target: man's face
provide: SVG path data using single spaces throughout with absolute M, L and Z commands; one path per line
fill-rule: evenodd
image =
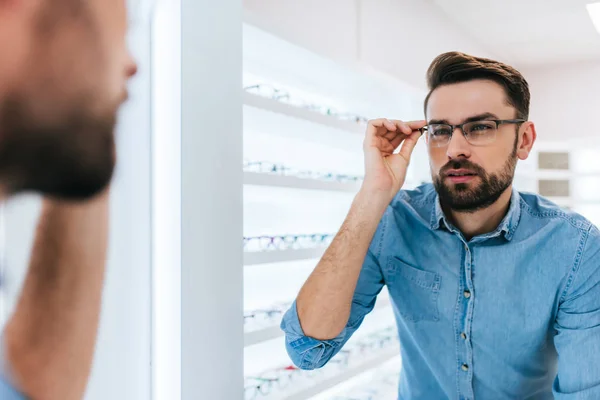
M 454 130 L 449 144 L 435 148 L 428 137 L 428 147 L 432 177 L 442 205 L 452 210 L 462 212 L 472 212 L 490 206 L 511 186 L 517 161 L 517 148 L 519 144 L 517 133 L 519 125 L 507 124 L 499 126 L 493 142 L 475 146 L 469 142 L 459 129 Z M 440 122 L 454 125 L 461 124 L 481 115 L 483 119 L 507 120 L 516 118 L 516 110 L 508 104 L 506 94 L 502 86 L 492 81 L 484 80 L 475 80 L 467 82 L 441 86 L 432 93 L 427 108 L 427 117 L 429 122 Z
M 17 0 L 0 0 L 0 35 L 16 38 L 14 42 L 0 40 L 0 50 L 3 60 L 12 60 L 0 69 L 0 183 L 4 191 L 15 192 L 30 190 L 56 197 L 82 199 L 90 197 L 105 188 L 111 179 L 115 161 L 114 130 L 118 108 L 126 98 L 126 83 L 137 71 L 126 47 L 127 14 L 125 0 L 42 0 L 36 3 Z

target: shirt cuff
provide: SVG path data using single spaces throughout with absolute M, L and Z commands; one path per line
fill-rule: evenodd
M 295 301 L 285 315 L 281 323 L 281 329 L 286 333 L 286 348 L 290 357 L 296 366 L 302 369 L 313 369 L 322 367 L 342 346 L 345 341 L 346 328 L 337 338 L 329 340 L 318 340 L 305 335 L 300 324 Z

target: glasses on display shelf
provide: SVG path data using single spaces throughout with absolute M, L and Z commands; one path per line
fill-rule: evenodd
M 246 92 L 258 95 L 262 97 L 270 98 L 297 107 L 302 108 L 325 115 L 334 117 L 341 120 L 355 122 L 359 124 L 364 124 L 368 122 L 368 118 L 352 113 L 344 113 L 327 106 L 312 103 L 304 100 L 299 97 L 295 96 L 284 90 L 280 89 L 268 84 L 261 84 L 248 85 L 243 88 Z
M 269 371 L 261 376 L 255 377 L 253 376 L 245 378 L 246 382 L 245 389 L 245 400 L 253 400 L 259 397 L 266 397 L 276 390 L 281 391 L 286 389 L 298 378 L 302 376 L 309 376 L 308 371 L 304 371 L 292 365 L 290 365 Z
M 288 176 L 292 176 L 305 179 L 311 179 L 329 181 L 344 183 L 353 183 L 362 181 L 365 177 L 350 175 L 333 173 L 329 172 L 323 172 L 304 170 L 299 170 L 282 165 L 264 161 L 244 161 L 244 171 L 251 172 Z
M 253 310 L 249 311 L 244 314 L 244 324 L 250 324 L 273 323 L 279 320 L 287 310 L 291 307 L 292 303 L 291 302 L 287 302 L 274 305 L 267 309 L 263 309 Z
M 305 234 L 301 235 L 262 236 L 254 237 L 244 237 L 243 241 L 244 245 L 243 249 L 247 252 L 275 251 L 317 248 L 319 247 L 328 246 L 334 238 L 334 234 Z
M 391 327 L 383 330 L 372 333 L 363 338 L 359 339 L 349 350 L 351 353 L 350 355 L 340 354 L 333 358 L 339 357 L 342 359 L 341 363 L 348 363 L 347 359 L 353 358 L 356 355 L 363 357 L 371 353 L 376 352 L 389 347 L 399 342 L 399 339 L 397 334 L 395 328 Z
M 245 394 L 245 400 L 252 400 L 262 397 L 268 397 L 276 390 L 285 390 L 296 380 L 307 378 L 314 378 L 325 373 L 323 370 L 313 371 L 303 371 L 294 366 L 287 366 L 268 371 L 258 376 L 254 376 L 246 377 Z M 347 369 L 354 363 L 358 362 L 366 357 L 365 349 L 380 350 L 391 345 L 395 340 L 383 340 L 389 337 L 398 339 L 393 326 L 370 334 L 360 339 L 357 343 L 339 351 L 330 361 L 332 365 L 337 364 L 343 370 Z M 361 345 L 364 344 L 370 344 L 372 341 L 373 345 Z
M 362 353 L 378 349 L 384 348 L 398 341 L 398 336 L 397 336 L 395 328 L 390 327 L 380 331 L 376 332 L 368 336 L 364 339 L 357 342 L 357 346 Z

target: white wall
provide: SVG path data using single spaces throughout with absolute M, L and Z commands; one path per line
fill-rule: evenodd
M 522 71 L 529 83 L 532 95 L 531 108 L 531 119 L 536 123 L 538 136 L 538 140 L 543 141 L 569 140 L 578 139 L 581 145 L 588 147 L 600 147 L 600 125 L 595 122 L 600 106 L 600 63 L 589 62 L 587 63 L 569 64 L 544 68 Z
M 494 57 L 486 48 L 467 35 L 438 8 L 426 1 L 419 0 L 308 0 L 300 2 L 291 0 L 244 0 L 245 21 L 272 32 L 283 38 L 334 60 L 347 63 L 357 63 L 390 75 L 421 89 L 425 88 L 425 72 L 432 60 L 438 55 L 446 51 L 457 50 L 488 57 Z

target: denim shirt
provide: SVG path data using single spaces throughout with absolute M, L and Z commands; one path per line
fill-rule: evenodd
M 600 399 L 600 232 L 582 216 L 561 209 L 540 196 L 513 191 L 509 211 L 495 231 L 468 240 L 444 217 L 435 188 L 429 183 L 411 191 L 401 191 L 387 209 L 379 225 L 364 262 L 354 295 L 348 323 L 339 336 L 331 340 L 321 341 L 305 336 L 300 325 L 295 302 L 280 324 L 286 335 L 286 348 L 293 362 L 302 369 L 320 368 L 338 352 L 373 308 L 383 285 L 388 287 L 400 337 L 402 364 L 399 389 L 399 399 L 570 399 Z

